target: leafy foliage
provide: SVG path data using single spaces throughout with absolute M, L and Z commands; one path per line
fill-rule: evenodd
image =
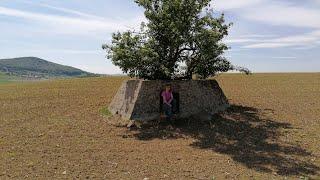
M 130 31 L 114 33 L 112 37 L 112 43 L 103 45 L 103 49 L 107 50 L 107 57 L 111 59 L 113 63 L 131 76 L 147 79 L 171 79 L 179 77 L 186 79 L 191 79 L 193 74 L 197 74 L 201 78 L 206 78 L 214 75 L 219 72 L 224 72 L 236 69 L 223 55 L 224 51 L 229 48 L 221 40 L 228 35 L 228 30 L 231 24 L 225 24 L 224 15 L 215 18 L 213 10 L 210 7 L 210 0 L 135 0 L 137 4 L 145 9 L 145 15 L 148 22 L 141 24 L 140 32 Z

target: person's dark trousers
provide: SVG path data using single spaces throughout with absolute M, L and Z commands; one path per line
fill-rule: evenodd
M 172 106 L 167 105 L 169 104 L 164 103 L 163 106 L 163 110 L 166 116 L 166 120 L 169 121 L 171 120 L 172 114 Z

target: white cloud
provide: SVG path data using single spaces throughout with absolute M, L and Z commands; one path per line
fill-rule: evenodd
M 105 20 L 104 18 L 94 15 L 86 13 L 71 9 L 60 7 L 58 7 L 47 4 L 39 3 L 41 4 L 37 4 L 40 6 L 55 10 L 66 13 L 75 15 L 80 16 L 86 18 L 92 18 L 101 20 Z
M 233 39 L 228 39 L 223 42 L 228 43 L 235 44 L 238 43 L 242 43 L 255 42 L 259 42 L 259 39 L 255 39 L 245 38 L 237 38 Z
M 314 2 L 320 4 L 320 0 L 313 0 Z
M 237 44 L 238 45 L 247 45 L 251 43 L 251 44 L 255 43 L 259 43 L 263 42 L 267 39 L 273 38 L 277 36 L 270 34 L 242 34 L 244 35 L 238 34 L 240 35 L 229 37 L 227 37 L 223 42 L 230 45 L 230 44 L 233 45 Z
M 236 15 L 240 22 L 244 19 L 251 22 L 253 26 L 258 22 L 260 27 L 264 25 L 272 26 L 273 33 L 277 34 L 276 30 L 278 26 L 287 27 L 289 31 L 295 31 L 295 28 L 305 28 L 307 32 L 295 35 L 278 37 L 273 35 L 253 34 L 242 35 L 238 33 L 237 35 L 225 40 L 226 43 L 242 45 L 243 48 L 279 48 L 283 47 L 302 48 L 307 49 L 316 47 L 320 39 L 320 13 L 319 8 L 317 9 L 315 1 L 320 2 L 319 0 L 314 0 L 314 7 L 306 6 L 298 6 L 298 4 L 287 1 L 279 1 L 271 0 L 267 1 L 263 0 L 246 0 L 242 1 L 228 0 L 217 0 L 212 3 L 217 5 L 218 9 L 228 10 L 232 8 L 232 12 Z
M 244 35 L 239 35 L 235 37 L 227 37 L 224 41 L 225 43 L 238 44 L 258 42 L 261 42 L 262 40 L 274 37 L 276 37 L 275 35 L 265 34 L 267 35 L 259 34 L 248 34 Z
M 86 13 L 72 9 L 62 7 L 52 6 L 52 5 L 40 2 L 34 2 L 30 0 L 20 0 L 20 2 L 33 5 L 36 6 L 43 7 L 54 10 L 66 13 L 88 18 L 93 18 L 103 20 L 104 18 L 94 15 L 87 13 Z
M 240 35 L 237 37 L 242 38 L 267 38 L 274 37 L 277 35 L 269 34 L 243 34 L 245 35 Z
M 115 31 L 122 31 L 128 28 L 128 26 L 133 27 L 137 27 L 140 22 L 142 18 L 141 17 L 137 17 L 130 19 L 121 21 L 117 20 L 109 20 L 97 18 L 93 17 L 88 14 L 84 14 L 79 12 L 65 9 L 62 11 L 67 11 L 83 16 L 81 17 L 74 17 L 55 15 L 38 13 L 20 10 L 10 8 L 2 7 L 0 5 L 0 15 L 14 17 L 29 20 L 29 23 L 39 23 L 42 28 L 44 32 L 60 33 L 67 34 L 78 34 L 99 33 L 97 32 L 103 33 Z
M 30 53 L 52 53 L 69 54 L 94 54 L 94 55 L 103 53 L 103 52 L 102 48 L 99 52 L 99 50 L 84 50 L 68 49 L 40 49 L 34 50 L 30 49 L 32 50 L 26 50 Z
M 215 0 L 211 2 L 211 6 L 215 9 L 220 11 L 223 10 L 230 10 L 235 9 L 242 8 L 250 6 L 263 2 L 265 0 Z
M 97 66 L 89 64 L 82 64 L 80 65 L 76 65 L 76 67 L 80 69 L 88 72 L 104 74 L 110 74 L 110 75 L 114 74 L 121 75 L 119 74 L 124 74 L 121 70 L 121 69 L 113 65 L 111 65 L 105 64 L 105 66 L 97 65 Z
M 298 35 L 284 37 L 271 39 L 262 40 L 258 43 L 248 44 L 250 45 L 245 45 L 244 48 L 270 48 L 289 47 L 304 47 L 302 48 L 313 46 L 320 40 L 320 30 L 316 30 L 318 31 L 313 31 L 309 33 Z
M 270 58 L 274 59 L 297 59 L 297 57 L 289 56 L 277 56 L 273 57 Z
M 273 25 L 299 27 L 320 28 L 320 13 L 319 9 L 315 9 L 295 6 L 285 3 L 276 2 L 272 1 L 267 2 L 269 3 L 263 3 L 253 7 L 245 9 L 238 14 L 247 19 L 256 21 Z
M 289 43 L 283 43 L 271 42 L 269 43 L 260 43 L 248 45 L 244 46 L 244 48 L 275 48 L 286 47 L 295 46 Z

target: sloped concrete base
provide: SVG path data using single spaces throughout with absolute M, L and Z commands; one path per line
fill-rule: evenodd
M 177 81 L 166 81 L 130 80 L 123 82 L 123 83 L 109 106 L 110 112 L 115 115 L 119 115 L 123 118 L 130 120 L 138 120 L 142 121 L 159 119 L 161 114 L 161 97 L 160 95 L 166 84 L 170 84 L 173 90 L 173 93 L 177 95 L 179 102 L 178 101 L 179 112 L 176 114 L 178 118 L 186 118 L 194 116 L 204 119 L 208 119 L 217 112 L 226 110 L 229 106 L 228 100 L 227 99 L 216 80 L 199 80 Z

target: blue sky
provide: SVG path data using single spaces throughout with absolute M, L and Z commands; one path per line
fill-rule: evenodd
M 122 72 L 105 58 L 105 53 L 101 48 L 102 43 L 110 42 L 112 32 L 137 28 L 144 19 L 143 10 L 136 5 L 133 0 L 15 0 L 0 0 L 0 58 L 6 58 L 28 56 L 36 56 L 54 62 L 72 66 L 92 72 L 114 74 Z M 224 40 L 232 49 L 225 54 L 233 64 L 247 67 L 254 72 L 320 72 L 320 0 L 214 0 L 212 4 L 217 13 L 224 12 L 228 22 L 235 23 L 230 30 L 230 35 Z

